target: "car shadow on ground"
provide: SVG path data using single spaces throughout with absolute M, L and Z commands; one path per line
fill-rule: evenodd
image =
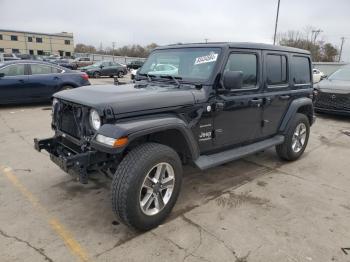
M 31 109 L 41 107 L 43 107 L 43 111 L 44 110 L 48 107 L 50 107 L 51 110 L 51 101 L 46 101 L 48 102 L 41 102 L 21 104 L 20 103 L 16 104 L 17 103 L 2 105 L 0 105 L 0 110 L 10 110 L 27 109 Z
M 111 205 L 111 194 L 110 196 L 111 179 L 103 175 L 95 173 L 91 176 L 88 185 L 81 184 L 75 179 L 65 177 L 60 183 L 52 186 L 55 190 L 51 191 L 53 199 L 61 201 L 73 201 L 69 205 L 79 205 L 79 211 L 74 206 L 70 206 L 68 212 L 77 212 L 70 215 L 73 217 L 81 217 L 80 224 L 84 228 L 84 222 L 86 227 L 93 231 L 99 232 L 102 227 L 111 228 L 111 235 L 118 239 L 116 246 L 123 243 L 140 234 L 132 230 L 121 224 L 113 213 Z M 194 167 L 190 166 L 185 166 L 184 170 L 182 187 L 179 198 L 173 210 L 170 215 L 164 223 L 171 221 L 197 207 L 205 204 L 221 195 L 226 191 L 236 188 L 265 174 L 271 172 L 271 168 L 261 166 L 244 159 L 232 162 L 206 171 L 201 171 Z M 88 217 L 98 217 L 99 221 L 92 222 L 87 219 L 82 218 L 82 213 L 86 213 Z M 275 160 L 278 161 L 277 155 Z
M 317 117 L 327 120 L 342 121 L 346 122 L 350 122 L 350 114 L 347 116 L 348 115 L 331 114 L 326 113 L 316 112 L 316 117 Z

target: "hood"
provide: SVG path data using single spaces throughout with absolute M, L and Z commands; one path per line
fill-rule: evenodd
M 334 80 L 325 79 L 317 84 L 315 87 L 317 89 L 321 91 L 322 92 L 336 93 L 343 94 L 349 94 L 350 92 L 350 81 L 346 81 Z
M 139 88 L 135 88 L 135 84 L 128 84 L 119 86 L 111 85 L 91 85 L 63 91 L 54 94 L 54 97 L 75 103 L 85 105 L 95 109 L 102 113 L 105 108 L 112 108 L 114 115 L 118 114 L 157 109 L 163 109 L 166 111 L 168 108 L 195 104 L 197 102 L 204 101 L 205 94 L 203 89 L 199 90 L 192 88 L 179 88 L 172 86 L 166 87 L 150 84 L 146 87 Z

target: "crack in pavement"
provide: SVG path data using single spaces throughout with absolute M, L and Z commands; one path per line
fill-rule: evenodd
M 22 140 L 27 144 L 31 146 L 33 145 L 28 141 L 20 134 L 12 127 L 11 127 L 3 116 L 4 115 L 0 114 L 0 118 L 6 127 L 9 129 L 11 133 L 15 134 Z
M 4 236 L 3 237 L 16 240 L 18 242 L 26 244 L 29 247 L 38 253 L 42 256 L 43 256 L 46 261 L 53 262 L 53 260 L 45 254 L 42 248 L 39 248 L 35 247 L 27 241 L 21 239 L 15 236 L 11 236 L 6 233 L 2 230 L 0 228 L 0 235 Z
M 200 231 L 202 230 L 224 245 L 224 246 L 233 256 L 236 260 L 240 258 L 236 255 L 236 252 L 221 239 L 218 237 L 213 233 L 204 228 L 200 225 L 196 223 L 195 222 L 184 215 L 181 215 L 182 219 L 189 224 L 195 227 Z
M 169 243 L 175 246 L 180 250 L 185 252 L 185 257 L 184 255 L 183 261 L 184 261 L 189 257 L 191 256 L 199 259 L 204 261 L 211 262 L 207 258 L 194 254 L 202 244 L 202 230 L 199 231 L 200 235 L 200 241 L 198 245 L 193 251 L 189 252 L 188 253 L 188 249 L 181 246 L 175 242 L 170 239 L 163 236 L 155 233 L 156 232 L 150 232 L 153 236 L 162 238 L 163 239 Z

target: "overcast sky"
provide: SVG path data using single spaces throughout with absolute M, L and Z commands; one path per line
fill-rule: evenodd
M 140 44 L 144 45 L 154 42 L 161 45 L 180 42 L 203 42 L 206 37 L 211 41 L 242 41 L 272 43 L 273 37 L 277 0 L 178 0 L 174 1 L 160 0 L 61 0 L 0 0 L 0 28 L 51 33 L 65 31 L 74 33 L 75 43 L 83 43 L 99 46 L 102 41 L 104 47 L 111 46 L 113 41 L 119 46 L 130 44 Z M 308 25 L 324 31 L 319 37 L 340 47 L 340 37 L 347 37 L 344 47 L 344 60 L 350 62 L 350 0 L 281 0 L 280 15 L 278 32 L 284 32 L 290 30 L 302 30 Z

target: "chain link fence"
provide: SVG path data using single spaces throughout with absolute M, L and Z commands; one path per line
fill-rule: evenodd
M 146 59 L 147 58 L 136 57 L 118 56 L 108 55 L 100 54 L 82 53 L 75 53 L 75 57 L 88 57 L 93 61 L 113 61 L 118 63 L 125 64 L 129 63 L 129 62 L 137 60 L 138 61 L 145 61 Z

